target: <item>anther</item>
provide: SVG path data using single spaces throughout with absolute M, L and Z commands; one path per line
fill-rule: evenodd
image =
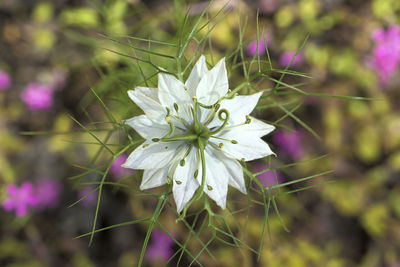
M 197 101 L 197 96 L 193 96 L 192 99 L 195 101 Z
M 146 144 L 141 147 L 145 148 L 149 146 L 149 145 L 150 144 Z
M 178 185 L 182 184 L 182 182 L 177 180 L 176 182 Z
M 159 142 L 161 140 L 158 138 L 153 138 L 152 141 L 155 142 Z
M 180 166 L 182 166 L 182 168 L 185 164 L 185 159 L 182 159 L 180 162 Z
M 246 161 L 244 157 L 243 159 L 242 157 L 241 162 L 245 163 L 245 161 Z
M 187 86 L 185 85 L 184 84 L 184 89 L 187 90 Z
M 250 124 L 251 123 L 251 119 L 249 115 L 246 115 L 246 119 L 245 124 Z
M 175 110 L 178 112 L 179 108 L 177 104 L 178 103 L 174 103 L 174 105 L 173 105 Z
M 223 149 L 224 148 L 224 144 L 222 143 L 220 143 L 219 146 L 220 149 Z
M 207 185 L 207 189 L 210 191 L 214 190 L 213 189 L 210 185 Z
M 197 169 L 194 173 L 194 178 L 197 178 L 199 173 L 199 171 Z
M 166 122 L 169 123 L 171 121 L 171 117 L 169 115 L 165 117 Z
M 231 140 L 231 143 L 233 144 L 237 144 L 239 143 L 235 140 Z

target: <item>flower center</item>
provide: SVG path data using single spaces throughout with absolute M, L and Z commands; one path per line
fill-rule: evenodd
M 192 123 L 188 128 L 186 132 L 186 135 L 189 136 L 197 136 L 197 138 L 190 141 L 190 143 L 194 144 L 196 147 L 200 147 L 199 143 L 201 142 L 202 143 L 204 147 L 208 144 L 208 139 L 210 138 L 211 134 L 210 130 L 205 126 L 201 123 Z

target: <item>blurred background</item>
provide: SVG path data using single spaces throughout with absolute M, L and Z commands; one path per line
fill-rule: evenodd
M 241 34 L 245 59 L 249 60 L 258 53 L 263 60 L 267 60 L 266 44 L 273 67 L 283 69 L 292 61 L 289 69 L 310 74 L 312 78 L 286 75 L 283 81 L 315 94 L 281 99 L 286 107 L 321 137 L 316 137 L 290 116 L 278 109 L 262 109 L 269 103 L 261 101 L 255 116 L 266 119 L 277 126 L 277 130 L 266 138 L 277 155 L 270 164 L 275 167 L 306 161 L 277 171 L 278 182 L 272 170 L 257 176 L 264 185 L 286 182 L 329 170 L 333 172 L 281 191 L 286 192 L 310 186 L 309 190 L 283 195 L 277 199 L 281 217 L 290 232 L 286 232 L 272 208 L 270 214 L 270 238 L 265 235 L 260 259 L 250 250 L 233 248 L 223 243 L 213 242 L 209 247 L 213 257 L 204 251 L 198 259 L 205 266 L 400 266 L 400 79 L 397 71 L 400 60 L 400 0 L 257 0 L 252 1 L 230 0 L 209 37 L 213 52 L 211 59 L 208 46 L 203 50 L 210 63 L 234 50 Z M 35 1 L 20 0 L 0 0 L 0 194 L 2 205 L 0 220 L 0 266 L 136 266 L 148 224 L 129 225 L 96 234 L 91 247 L 87 237 L 75 238 L 91 231 L 97 200 L 96 187 L 87 182 L 100 180 L 102 172 L 110 158 L 93 139 L 71 117 L 92 129 L 99 139 L 113 147 L 121 146 L 126 136 L 123 131 L 110 133 L 104 130 L 109 120 L 90 88 L 94 88 L 119 122 L 141 112 L 127 98 L 126 91 L 132 89 L 155 72 L 144 62 L 135 58 L 150 60 L 150 55 L 130 51 L 131 58 L 113 52 L 127 54 L 126 46 L 103 35 L 132 36 L 166 42 L 161 44 L 125 38 L 125 44 L 169 55 L 174 49 L 164 43 L 177 43 L 179 27 L 190 4 L 189 20 L 194 21 L 208 4 L 202 1 L 76 0 Z M 151 216 L 156 204 L 126 188 L 106 186 L 102 192 L 98 228 Z M 186 253 L 177 265 L 179 255 L 166 262 L 180 248 L 157 227 L 152 234 L 145 258 L 145 266 L 186 266 L 193 260 Z M 257 249 L 264 220 L 263 207 L 254 207 L 241 238 L 251 247 Z M 112 166 L 107 181 L 138 187 L 142 173 L 119 168 L 126 158 L 124 153 Z M 159 220 L 179 242 L 185 242 L 189 229 L 175 223 L 176 216 L 170 208 Z M 370 97 L 377 100 L 360 101 L 343 98 L 318 97 L 318 94 Z M 219 12 L 226 2 L 215 0 L 207 14 L 208 19 Z M 152 55 L 151 62 L 167 69 L 170 61 Z M 261 161 L 248 164 L 256 173 L 270 166 Z M 196 255 L 202 248 L 194 239 L 187 247 Z M 230 188 L 229 198 L 248 200 Z M 194 56 L 195 44 L 190 43 L 186 58 Z M 270 80 L 258 85 L 260 89 L 276 86 Z M 297 56 L 292 59 L 308 34 L 309 38 Z M 230 79 L 231 84 L 241 83 L 239 74 Z M 238 222 L 243 222 L 246 214 L 242 213 L 235 217 Z M 258 27 L 260 33 L 257 39 L 257 9 L 259 13 Z M 151 77 L 150 86 L 155 84 L 157 78 Z M 325 180 L 332 182 L 314 187 Z M 239 24 L 247 26 L 242 33 Z M 97 173 L 84 167 L 96 168 Z

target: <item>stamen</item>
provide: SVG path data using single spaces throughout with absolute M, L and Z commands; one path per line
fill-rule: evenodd
M 167 175 L 166 182 L 167 184 L 171 184 L 172 182 L 171 178 L 168 176 Z
M 194 173 L 194 178 L 197 178 L 199 173 L 199 171 L 197 168 L 196 171 Z
M 190 145 L 190 146 L 187 150 L 183 158 L 180 162 L 180 166 L 182 166 L 182 168 L 185 164 L 185 160 L 189 153 L 190 153 L 193 146 L 194 145 Z
M 252 121 L 250 116 L 248 115 L 246 115 L 246 119 L 245 124 L 250 124 L 251 122 Z
M 141 147 L 143 148 L 147 148 L 149 145 L 150 144 L 145 144 Z
M 184 84 L 184 89 L 187 90 L 187 86 L 185 85 Z
M 210 185 L 207 185 L 207 189 L 210 191 L 214 190 L 213 189 Z
M 182 184 L 182 182 L 178 180 L 176 180 L 176 182 L 178 185 Z
M 210 136 L 210 138 L 213 138 L 225 141 L 230 142 L 233 144 L 237 144 L 238 142 L 235 140 L 231 140 L 215 136 Z
M 153 142 L 157 142 L 162 141 L 162 142 L 179 141 L 192 141 L 197 139 L 199 137 L 196 135 L 177 135 L 172 137 L 166 138 L 153 138 L 152 140 Z
M 166 138 L 172 135 L 173 135 L 174 131 L 175 131 L 175 127 L 171 120 L 171 118 L 169 114 L 170 112 L 170 111 L 167 107 L 167 112 L 168 114 L 165 118 L 166 122 L 169 124 L 170 128 L 169 132 L 162 138 Z
M 218 103 L 214 105 L 214 109 L 207 119 L 205 124 L 204 125 L 206 126 L 213 120 L 216 113 L 219 109 L 220 108 L 220 104 L 217 102 Z
M 219 146 L 220 149 L 223 149 L 224 148 L 224 144 L 222 143 L 220 143 Z
M 178 119 L 187 129 L 188 127 L 188 126 L 185 121 L 181 118 L 179 111 L 179 105 L 178 107 L 177 103 L 174 103 L 173 105 L 175 110 L 177 114 L 177 118 L 175 115 L 174 117 Z

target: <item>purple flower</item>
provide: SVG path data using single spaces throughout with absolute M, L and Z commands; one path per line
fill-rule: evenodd
M 384 86 L 387 85 L 393 75 L 397 70 L 398 66 L 400 62 L 400 27 L 397 25 L 392 25 L 386 31 L 383 29 L 378 29 L 373 32 L 372 38 L 376 44 L 373 50 L 372 56 L 370 56 L 367 60 L 372 69 L 376 71 L 378 75 L 380 83 Z
M 21 94 L 22 101 L 27 105 L 30 111 L 44 110 L 49 109 L 53 106 L 53 89 L 49 86 L 36 83 L 30 83 Z
M 2 204 L 3 208 L 7 211 L 10 212 L 14 210 L 17 217 L 22 217 L 28 214 L 28 207 L 34 207 L 38 204 L 38 200 L 33 183 L 26 181 L 19 187 L 14 184 L 8 185 L 6 190 L 8 197 Z
M 302 157 L 303 153 L 303 148 L 301 143 L 302 135 L 300 131 L 296 130 L 291 132 L 285 131 L 277 131 L 273 136 L 273 141 L 278 145 L 280 150 L 284 153 L 290 155 L 293 159 L 297 160 Z
M 126 174 L 128 174 L 130 170 L 129 170 L 120 166 L 126 162 L 127 158 L 128 158 L 126 154 L 121 154 L 120 156 L 115 159 L 111 167 L 110 168 L 110 173 L 116 178 L 120 178 Z
M 40 209 L 53 208 L 57 206 L 59 202 L 59 197 L 62 190 L 62 185 L 59 181 L 45 178 L 39 180 L 36 187 L 36 192 L 38 200 L 38 203 L 37 208 Z
M 173 254 L 172 246 L 174 245 L 174 241 L 166 234 L 161 230 L 160 229 L 156 229 L 152 232 L 151 237 L 151 242 L 147 249 L 146 255 L 148 259 L 155 260 L 162 260 L 167 261 Z
M 277 1 L 275 0 L 260 0 L 259 7 L 260 12 L 266 14 L 272 14 L 277 8 Z
M 284 67 L 288 66 L 294 56 L 295 56 L 296 52 L 297 51 L 287 51 L 280 55 L 280 57 L 279 62 L 282 67 Z M 301 65 L 304 61 L 304 58 L 302 54 L 300 53 L 298 53 L 291 64 L 293 67 Z
M 4 71 L 0 69 L 0 90 L 4 91 L 5 90 L 9 89 L 9 88 L 11 85 L 11 79 L 7 72 Z
M 262 56 L 266 53 L 266 48 L 265 43 L 268 43 L 269 40 L 266 38 L 261 38 L 261 37 L 259 38 L 258 51 L 259 55 Z M 247 54 L 251 56 L 252 56 L 256 55 L 257 51 L 257 40 L 254 40 L 248 44 L 247 49 Z
M 85 186 L 81 188 L 80 189 L 78 192 L 78 199 L 81 199 L 80 203 L 85 206 L 90 206 L 94 205 L 97 201 L 98 193 L 98 191 L 94 191 L 96 188 L 93 186 Z
M 260 182 L 263 186 L 271 186 L 273 185 L 282 183 L 284 180 L 280 171 L 279 170 L 273 171 L 275 170 L 269 170 L 267 171 L 262 173 L 256 176 Z M 253 169 L 254 172 L 260 172 L 268 168 L 268 165 L 264 163 L 257 163 Z

